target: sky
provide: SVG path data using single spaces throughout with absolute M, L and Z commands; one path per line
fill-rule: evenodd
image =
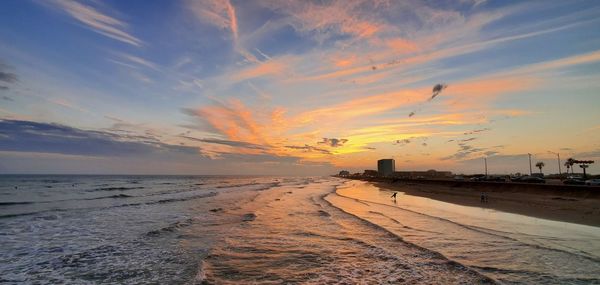
M 528 152 L 533 162 L 544 161 L 543 173 L 558 173 L 558 153 L 562 161 L 570 157 L 597 161 L 587 171 L 600 174 L 600 1 L 505 1 L 477 0 L 431 1 L 347 0 L 333 1 L 260 0 L 252 1 L 216 0 L 135 1 L 7 0 L 0 2 L 0 173 L 325 175 L 345 169 L 354 172 L 375 168 L 378 158 L 395 158 L 397 170 L 448 170 L 458 173 L 482 173 L 486 157 L 490 174 L 529 173 Z

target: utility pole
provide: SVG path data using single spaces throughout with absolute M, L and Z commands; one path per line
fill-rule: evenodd
M 558 164 L 559 176 L 560 176 L 562 175 L 561 170 L 560 154 L 558 152 L 557 154 Z
M 488 174 L 487 163 L 487 158 L 484 158 L 485 171 L 485 175 L 487 178 Z
M 529 164 L 530 176 L 532 175 L 532 168 L 531 159 L 531 155 L 532 154 L 528 153 L 529 160 Z
M 563 175 L 562 174 L 561 167 L 560 155 L 561 154 L 557 153 L 551 151 L 547 151 L 550 153 L 555 154 L 557 155 L 558 167 L 559 176 Z M 568 175 L 568 170 L 567 173 Z

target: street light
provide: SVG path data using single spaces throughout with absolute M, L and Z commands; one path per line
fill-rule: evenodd
M 485 171 L 485 175 L 487 178 L 488 174 L 487 163 L 487 158 L 484 158 Z
M 550 151 L 547 151 L 550 153 L 555 154 L 557 155 L 558 167 L 559 175 L 560 177 L 562 173 L 561 172 L 561 168 L 560 155 L 561 154 Z
M 580 168 L 584 169 L 583 170 L 583 176 L 585 180 L 587 177 L 586 173 L 586 169 L 590 166 L 589 165 L 583 164 L 579 166 L 581 167 Z
M 529 160 L 529 164 L 530 176 L 532 175 L 532 169 L 531 158 L 532 154 L 530 153 L 528 153 Z

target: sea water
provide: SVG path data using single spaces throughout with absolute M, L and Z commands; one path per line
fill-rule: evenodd
M 325 283 L 400 284 L 471 284 L 502 283 L 589 284 L 598 283 L 598 228 L 535 219 L 498 212 L 483 212 L 432 200 L 417 204 L 419 197 L 400 195 L 395 205 L 389 199 L 389 193 L 363 182 L 324 177 L 146 176 L 5 176 L 0 176 L 0 282 L 11 284 L 33 283 L 38 284 L 214 284 L 228 283 L 239 284 L 321 284 Z

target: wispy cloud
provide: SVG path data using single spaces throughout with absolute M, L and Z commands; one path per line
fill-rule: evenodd
M 0 151 L 55 153 L 75 155 L 96 156 L 132 156 L 164 152 L 175 152 L 196 155 L 200 155 L 199 148 L 168 144 L 156 141 L 150 142 L 145 140 L 133 139 L 115 133 L 98 131 L 84 130 L 63 125 L 28 121 L 6 120 L 0 120 L 0 131 L 3 135 L 0 139 Z
M 303 146 L 299 146 L 289 145 L 284 147 L 286 148 L 300 150 L 308 152 L 318 152 L 324 154 L 330 154 L 332 153 L 328 150 L 321 148 L 316 147 L 306 144 Z
M 323 144 L 332 147 L 339 147 L 343 146 L 347 141 L 348 143 L 348 139 L 327 138 L 326 138 L 323 138 L 323 140 L 317 143 L 319 144 Z
M 256 63 L 260 62 L 255 55 L 245 49 L 240 42 L 238 22 L 236 11 L 230 0 L 195 0 L 193 1 L 188 1 L 188 6 L 192 12 L 196 15 L 197 19 L 203 23 L 215 26 L 219 28 L 228 30 L 231 34 L 231 37 L 235 50 L 244 57 L 247 61 Z
M 259 145 L 247 142 L 226 140 L 213 138 L 197 138 L 186 136 L 182 136 L 182 137 L 190 140 L 204 143 L 215 144 L 225 145 L 234 147 L 238 147 L 254 149 L 258 149 L 262 150 L 268 148 L 265 146 Z
M 124 53 L 117 53 L 116 55 L 121 59 L 125 60 L 131 64 L 133 64 L 149 68 L 154 70 L 158 70 L 159 69 L 157 65 L 149 60 L 136 56 Z
M 78 105 L 63 98 L 49 98 L 46 100 L 50 103 L 74 110 L 84 113 L 93 115 L 94 113 L 89 110 Z
M 351 35 L 360 38 L 370 38 L 383 29 L 384 24 L 378 21 L 374 13 L 369 16 L 368 10 L 373 11 L 384 5 L 384 1 L 334 1 L 322 2 L 300 1 L 265 1 L 263 5 L 277 12 L 288 16 L 288 24 L 301 33 L 316 33 L 318 38 L 324 40 L 342 34 Z
M 84 25 L 88 28 L 96 32 L 116 40 L 135 46 L 140 46 L 144 43 L 139 39 L 125 31 L 128 25 L 126 23 L 100 11 L 93 7 L 74 0 L 55 0 L 56 6 L 64 11 Z
M 18 81 L 18 75 L 13 72 L 11 67 L 10 66 L 5 64 L 0 61 L 0 83 L 8 84 L 12 84 Z M 7 86 L 0 86 L 0 89 L 4 90 L 8 90 L 10 88 Z
M 240 81 L 260 77 L 274 76 L 283 75 L 286 68 L 289 64 L 290 60 L 285 58 L 279 58 L 276 60 L 271 60 L 261 63 L 257 63 L 233 73 L 231 76 L 233 80 Z
M 238 29 L 237 20 L 234 9 L 229 0 L 196 0 L 192 1 L 188 1 L 188 5 L 199 20 L 207 24 L 213 25 L 217 27 L 229 30 L 234 40 L 238 41 Z
M 0 81 L 7 83 L 13 83 L 17 81 L 17 77 L 16 74 L 5 71 L 0 71 Z

